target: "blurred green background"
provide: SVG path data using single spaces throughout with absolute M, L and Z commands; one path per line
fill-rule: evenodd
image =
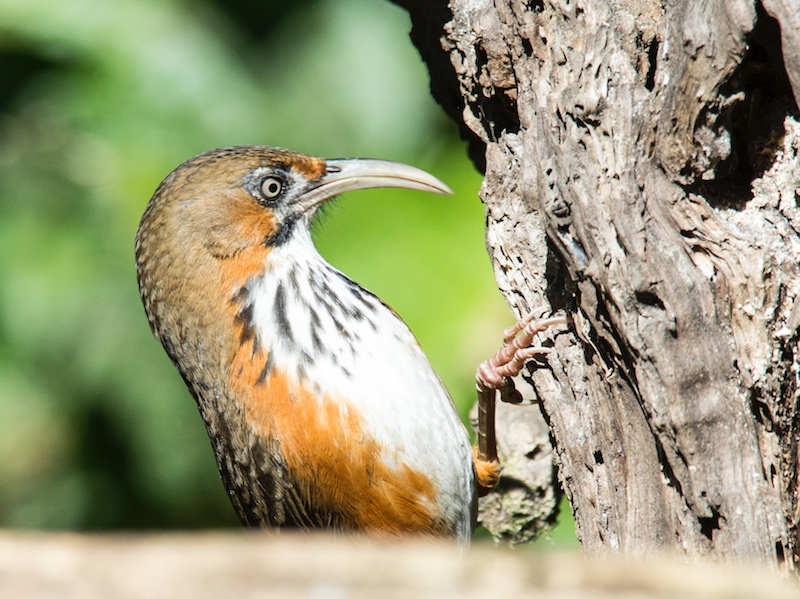
M 469 162 L 454 126 L 429 96 L 426 70 L 408 39 L 409 19 L 399 7 L 377 0 L 258 1 L 96 0 L 0 0 L 0 526 L 55 529 L 188 528 L 238 525 L 218 477 L 204 426 L 176 371 L 150 333 L 136 291 L 132 241 L 144 206 L 161 179 L 182 161 L 208 148 L 242 144 L 278 145 L 321 156 L 368 156 L 408 162 L 434 173 L 456 190 L 453 198 L 398 191 L 358 192 L 334 205 L 314 234 L 321 252 L 328 260 L 388 302 L 407 320 L 465 415 L 474 400 L 474 367 L 496 349 L 501 331 L 513 321 L 495 286 L 483 242 L 484 214 L 476 193 L 482 179 Z

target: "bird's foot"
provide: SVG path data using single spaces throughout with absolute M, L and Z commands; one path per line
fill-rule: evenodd
M 499 482 L 500 466 L 497 455 L 495 428 L 495 410 L 496 392 L 499 392 L 501 401 L 512 403 L 521 403 L 522 397 L 515 387 L 512 378 L 520 373 L 525 364 L 532 358 L 550 353 L 554 349 L 534 344 L 537 335 L 550 327 L 567 323 L 569 319 L 565 316 L 542 318 L 542 312 L 537 310 L 530 313 L 504 332 L 504 343 L 494 356 L 479 365 L 476 375 L 476 384 L 478 395 L 478 443 L 474 453 L 475 467 L 480 491 L 483 495 Z
M 526 363 L 534 357 L 550 353 L 554 349 L 533 344 L 537 334 L 553 326 L 565 323 L 569 320 L 565 316 L 546 318 L 536 318 L 540 311 L 534 311 L 522 318 L 514 325 L 504 331 L 504 341 L 503 345 L 494 356 L 479 365 L 476 375 L 477 390 L 496 390 L 500 392 L 501 400 L 511 403 L 519 403 L 521 399 L 510 378 L 519 374 Z

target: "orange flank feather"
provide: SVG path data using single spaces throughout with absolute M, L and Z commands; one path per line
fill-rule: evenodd
M 230 385 L 243 404 L 245 418 L 252 429 L 264 438 L 277 440 L 291 480 L 302 497 L 313 498 L 315 510 L 328 513 L 342 528 L 388 535 L 422 532 L 446 535 L 447 531 L 437 508 L 434 485 L 428 478 L 401 463 L 389 466 L 379 444 L 365 432 L 361 417 L 342 398 L 320 397 L 299 384 L 291 385 L 284 374 L 273 370 L 266 379 L 259 379 L 268 354 L 261 348 L 254 347 L 252 339 L 246 338 L 236 352 L 229 371 Z

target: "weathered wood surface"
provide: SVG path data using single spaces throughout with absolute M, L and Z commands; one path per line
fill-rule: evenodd
M 572 314 L 574 327 L 551 340 L 558 351 L 530 376 L 554 443 L 556 465 L 575 514 L 578 535 L 587 551 L 645 554 L 669 548 L 690 554 L 765 559 L 793 567 L 800 554 L 798 484 L 798 343 L 800 275 L 800 212 L 798 208 L 800 126 L 795 98 L 800 97 L 800 7 L 792 0 L 710 2 L 637 0 L 523 2 L 512 0 L 397 0 L 412 14 L 412 37 L 431 71 L 431 92 L 462 128 L 474 160 L 487 174 L 480 193 L 487 206 L 487 242 L 499 286 L 518 315 L 542 304 Z
M 690 597 L 698 599 L 725 597 L 784 599 L 797 596 L 798 587 L 758 569 L 735 569 L 691 566 L 668 559 L 650 562 L 592 561 L 576 555 L 538 556 L 525 552 L 511 552 L 488 546 L 477 546 L 462 556 L 454 546 L 417 542 L 378 543 L 314 536 L 270 536 L 247 532 L 168 535 L 91 535 L 0 532 L 0 596 L 18 599 L 38 598 L 191 599 L 281 597 L 326 598 L 483 597 L 546 598 L 563 599 Z

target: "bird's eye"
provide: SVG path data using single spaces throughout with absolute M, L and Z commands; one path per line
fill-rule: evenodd
M 261 191 L 265 199 L 274 199 L 283 191 L 284 182 L 278 178 L 270 176 L 265 178 L 261 183 Z

